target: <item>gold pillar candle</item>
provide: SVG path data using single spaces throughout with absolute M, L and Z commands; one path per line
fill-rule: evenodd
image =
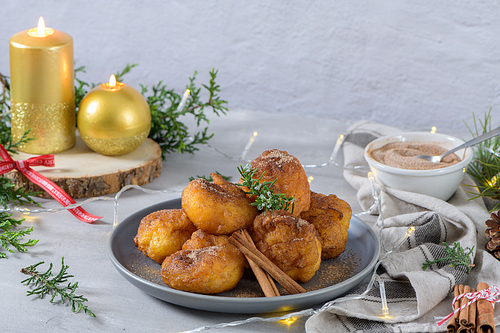
M 20 32 L 12 36 L 10 40 L 11 102 L 11 126 L 12 138 L 14 142 L 20 140 L 26 131 L 30 130 L 28 137 L 35 139 L 29 141 L 20 148 L 23 152 L 35 154 L 57 153 L 71 148 L 75 143 L 75 110 L 74 77 L 73 42 L 72 37 L 66 33 L 45 27 L 41 17 L 38 27 Z
M 80 135 L 89 148 L 103 155 L 122 155 L 131 152 L 140 146 L 148 136 L 151 126 L 151 113 L 148 104 L 142 95 L 135 89 L 121 82 L 116 82 L 116 77 L 112 75 L 109 82 L 96 86 L 82 99 L 77 116 L 77 124 Z

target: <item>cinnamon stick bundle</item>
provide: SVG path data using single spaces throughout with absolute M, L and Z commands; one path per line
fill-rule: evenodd
M 476 318 L 477 332 L 482 333 L 495 333 L 495 328 L 493 308 L 492 304 L 488 301 L 480 298 L 477 302 L 477 316 Z M 489 285 L 482 282 L 478 284 L 477 289 L 478 291 L 488 289 Z
M 245 255 L 254 274 L 265 296 L 268 297 L 281 296 L 275 284 L 270 275 L 259 266 L 255 262 Z M 241 234 L 247 242 L 251 245 L 253 249 L 257 250 L 253 241 L 247 230 L 242 230 Z
M 229 242 L 236 247 L 246 256 L 267 272 L 291 294 L 296 294 L 306 292 L 306 290 L 291 278 L 273 263 L 263 254 L 259 251 L 247 241 L 245 236 L 242 235 L 242 230 L 233 233 L 229 238 Z
M 495 333 L 495 328 L 494 317 L 492 304 L 488 301 L 484 299 L 478 299 L 477 301 L 472 303 L 453 315 L 448 322 L 447 327 L 447 333 L 468 333 L 472 332 L 483 333 Z M 454 287 L 454 297 L 467 293 L 475 293 L 476 289 L 470 288 L 470 286 L 456 285 Z M 470 299 L 466 297 L 463 297 L 455 302 L 453 306 L 455 310 L 469 303 Z M 482 282 L 477 285 L 477 291 L 483 290 L 489 288 L 488 284 Z

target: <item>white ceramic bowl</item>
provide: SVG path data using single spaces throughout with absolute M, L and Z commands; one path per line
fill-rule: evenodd
M 393 142 L 432 142 L 447 149 L 451 149 L 462 144 L 464 141 L 448 135 L 437 133 L 433 134 L 429 132 L 410 132 L 386 136 L 377 139 L 368 144 L 365 149 L 364 156 L 369 165 L 371 171 L 374 176 L 379 182 L 388 187 L 401 190 L 423 194 L 435 197 L 446 201 L 452 196 L 461 184 L 466 171 L 467 166 L 471 161 L 473 154 L 471 149 L 462 149 L 454 153 L 463 160 L 458 163 L 447 167 L 430 170 L 410 170 L 393 167 L 380 163 L 369 156 L 368 152 Z

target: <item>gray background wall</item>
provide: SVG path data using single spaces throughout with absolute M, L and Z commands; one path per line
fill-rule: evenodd
M 229 107 L 284 113 L 295 113 L 350 120 L 367 119 L 397 126 L 437 127 L 444 131 L 466 131 L 463 121 L 472 122 L 472 111 L 481 116 L 492 106 L 494 125 L 500 123 L 500 7 L 497 1 L 436 0 L 368 1 L 337 0 L 299 1 L 269 0 L 235 1 L 224 0 L 174 1 L 157 0 L 143 1 L 108 0 L 60 1 L 3 0 L 0 5 L 0 72 L 9 74 L 8 38 L 15 33 L 36 26 L 39 16 L 44 16 L 47 26 L 70 33 L 74 39 L 76 66 L 86 66 L 87 72 L 82 78 L 97 83 L 107 81 L 109 75 L 121 69 L 128 63 L 140 64 L 124 80 L 137 88 L 139 83 L 151 85 L 163 80 L 181 93 L 195 69 L 199 72 L 197 83 L 208 82 L 208 71 L 213 67 L 219 70 L 218 81 L 222 88 L 221 97 L 229 101 Z

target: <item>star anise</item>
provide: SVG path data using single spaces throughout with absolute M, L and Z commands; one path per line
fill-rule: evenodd
M 500 259 L 500 209 L 499 211 L 490 213 L 490 218 L 485 222 L 486 228 L 485 232 L 486 236 L 489 240 L 486 245 L 486 249 L 492 253 L 498 259 Z

